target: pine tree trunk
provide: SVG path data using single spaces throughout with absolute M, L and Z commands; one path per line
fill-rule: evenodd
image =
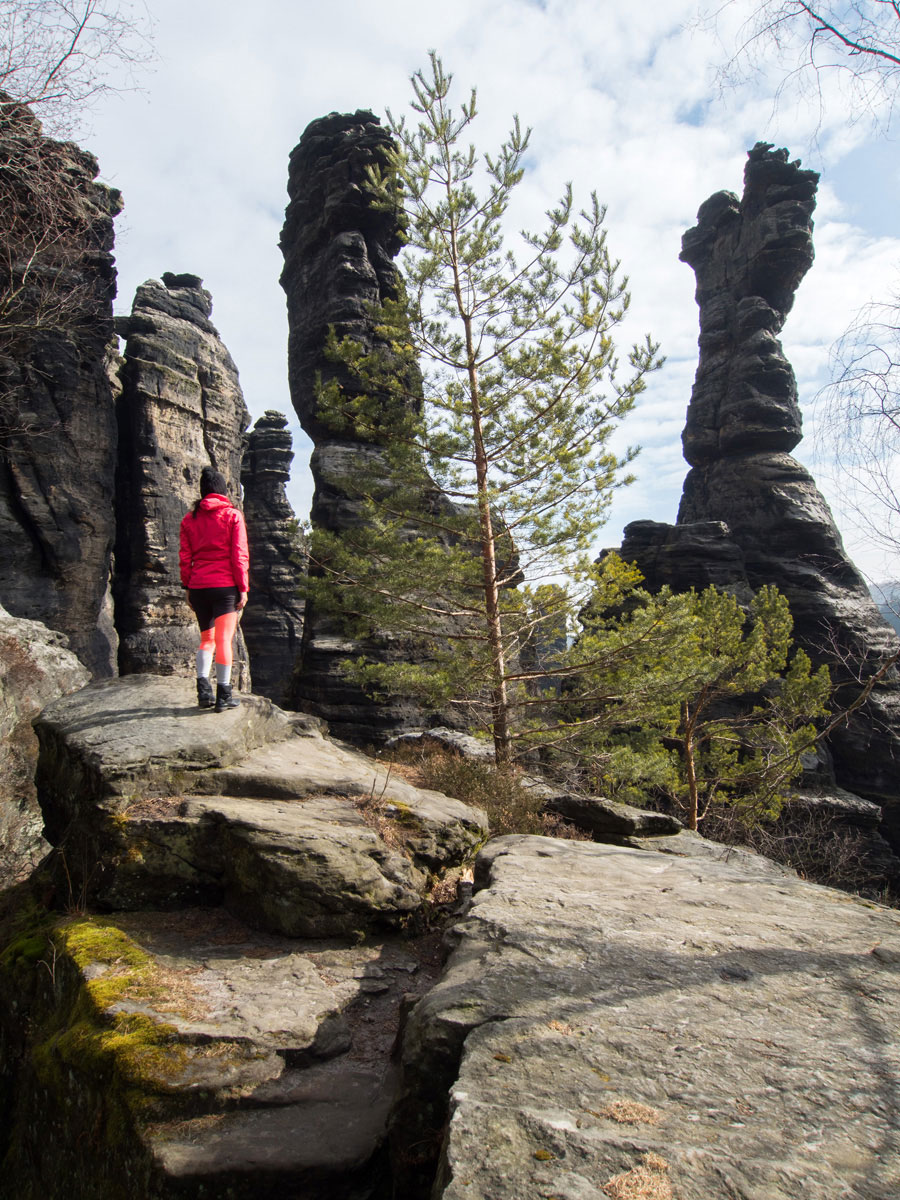
M 684 728 L 683 740 L 682 744 L 685 758 L 685 768 L 689 792 L 688 829 L 696 831 L 698 828 L 698 816 L 699 812 L 698 791 L 694 754 L 693 731 L 693 719 L 690 714 L 689 706 L 686 702 L 682 708 L 682 717 Z

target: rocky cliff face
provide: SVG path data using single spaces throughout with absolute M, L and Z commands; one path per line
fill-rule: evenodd
M 74 653 L 99 677 L 115 672 L 116 646 L 108 594 L 110 559 L 114 538 L 113 500 L 116 439 L 113 386 L 108 367 L 114 336 L 112 306 L 115 290 L 112 219 L 121 210 L 121 194 L 95 182 L 99 167 L 94 157 L 71 144 L 46 140 L 30 111 L 5 101 L 0 104 L 0 151 L 4 164 L 0 186 L 4 225 L 0 275 L 0 472 L 0 600 L 14 616 L 38 620 L 66 634 Z
M 813 260 L 812 223 L 817 176 L 788 160 L 787 152 L 760 143 L 748 155 L 743 198 L 721 191 L 700 206 L 697 226 L 685 233 L 681 258 L 696 270 L 700 326 L 700 358 L 683 437 L 684 452 L 690 466 L 675 527 L 640 521 L 628 527 L 621 553 L 638 564 L 652 586 L 728 586 L 739 591 L 774 582 L 789 599 L 798 641 L 816 662 L 828 662 L 834 680 L 845 685 L 837 697 L 846 703 L 854 693 L 849 681 L 869 673 L 900 648 L 896 634 L 881 618 L 863 580 L 847 556 L 827 506 L 810 475 L 789 453 L 802 437 L 795 379 L 778 339 L 799 284 Z M 900 753 L 900 681 L 894 670 L 862 710 L 832 736 L 832 746 L 838 783 L 885 805 L 885 831 L 895 847 L 900 846 L 900 789 L 896 780 Z
M 291 437 L 284 415 L 268 410 L 256 423 L 249 436 L 241 470 L 251 563 L 250 596 L 240 623 L 251 659 L 255 692 L 282 704 L 290 697 L 295 668 L 298 664 L 303 627 L 304 603 L 297 592 L 304 572 L 305 545 L 299 525 L 285 492 L 293 456 Z
M 85 685 L 89 679 L 88 671 L 67 647 L 65 636 L 35 621 L 11 617 L 0 605 L 0 779 L 0 891 L 28 874 L 50 848 L 42 837 L 43 818 L 38 807 L 34 779 L 38 748 L 32 722 L 46 704 Z
M 116 621 L 120 641 L 119 669 L 122 674 L 150 672 L 192 674 L 197 640 L 196 622 L 181 587 L 178 568 L 179 522 L 198 497 L 201 468 L 211 463 L 227 479 L 231 498 L 239 502 L 243 433 L 249 421 L 235 366 L 210 319 L 212 300 L 198 276 L 165 274 L 161 282 L 151 279 L 137 290 L 131 316 L 119 322 L 119 332 L 126 338 L 122 371 L 122 394 L 118 404 L 119 450 L 116 497 L 117 527 L 114 588 Z M 248 688 L 246 667 L 236 673 L 237 686 Z M 247 662 L 242 640 L 238 634 L 236 661 Z
M 362 461 L 370 473 L 377 468 L 380 451 L 376 444 L 346 432 L 337 435 L 323 420 L 318 406 L 316 381 L 337 378 L 349 393 L 360 387 L 343 366 L 328 359 L 324 350 L 330 326 L 340 338 L 352 338 L 367 352 L 379 345 L 371 306 L 396 296 L 398 280 L 393 260 L 401 245 L 398 214 L 375 207 L 365 179 L 368 166 L 384 167 L 391 138 L 371 112 L 349 114 L 333 114 L 310 123 L 290 158 L 288 189 L 290 200 L 280 242 L 286 261 L 281 281 L 286 293 L 290 328 L 289 371 L 292 401 L 302 425 L 315 444 L 310 466 L 316 483 L 311 515 L 313 524 L 338 533 L 360 521 L 360 510 L 345 482 Z M 348 639 L 310 604 L 307 613 L 301 667 L 294 696 L 295 704 L 326 719 L 337 734 L 360 743 L 377 743 L 398 730 L 432 723 L 428 715 L 400 696 L 375 702 L 341 675 L 341 665 L 357 656 L 416 658 L 415 645 L 385 642 L 364 645 Z M 407 392 L 415 396 L 417 380 L 407 381 Z

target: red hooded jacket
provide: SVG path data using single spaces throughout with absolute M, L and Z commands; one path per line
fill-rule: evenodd
M 180 530 L 180 571 L 182 583 L 188 588 L 237 587 L 239 592 L 249 592 L 249 560 L 245 522 L 242 515 L 224 495 L 212 493 L 202 499 L 196 512 L 189 512 L 182 520 Z

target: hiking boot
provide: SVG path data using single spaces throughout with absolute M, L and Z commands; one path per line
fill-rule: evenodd
M 219 683 L 217 687 L 215 705 L 215 711 L 219 713 L 229 709 L 235 708 L 240 705 L 240 701 L 232 696 L 232 686 Z
M 197 698 L 199 707 L 205 709 L 214 707 L 215 703 L 215 699 L 210 681 L 207 678 L 197 677 Z

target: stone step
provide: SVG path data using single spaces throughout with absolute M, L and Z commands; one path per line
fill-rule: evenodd
M 457 800 L 413 787 L 379 764 L 322 736 L 311 723 L 282 712 L 268 701 L 251 696 L 230 713 L 212 714 L 189 703 L 188 684 L 182 679 L 139 676 L 89 687 L 45 709 L 37 725 L 41 746 L 36 783 L 49 837 L 56 846 L 61 899 L 120 911 L 221 903 L 257 926 L 291 936 L 330 937 L 401 925 L 423 905 L 433 875 L 461 866 L 488 834 L 485 814 Z
M 61 920 L 44 937 L 43 961 L 53 963 L 54 987 L 44 988 L 46 971 L 32 971 L 27 1012 L 22 1008 L 19 973 L 26 940 L 0 961 L 0 1015 L 6 1035 L 20 1039 L 24 1050 L 13 1079 L 19 1116 L 5 1160 L 23 1194 L 60 1195 L 56 1182 L 42 1192 L 36 1181 L 45 1174 L 67 1179 L 71 1194 L 90 1198 L 120 1195 L 126 1178 L 135 1197 L 308 1197 L 312 1200 L 387 1200 L 386 1122 L 399 1082 L 391 1058 L 401 1010 L 430 986 L 437 974 L 439 958 L 435 935 L 361 942 L 286 939 L 252 929 L 220 909 L 186 909 L 176 913 L 145 912 Z

